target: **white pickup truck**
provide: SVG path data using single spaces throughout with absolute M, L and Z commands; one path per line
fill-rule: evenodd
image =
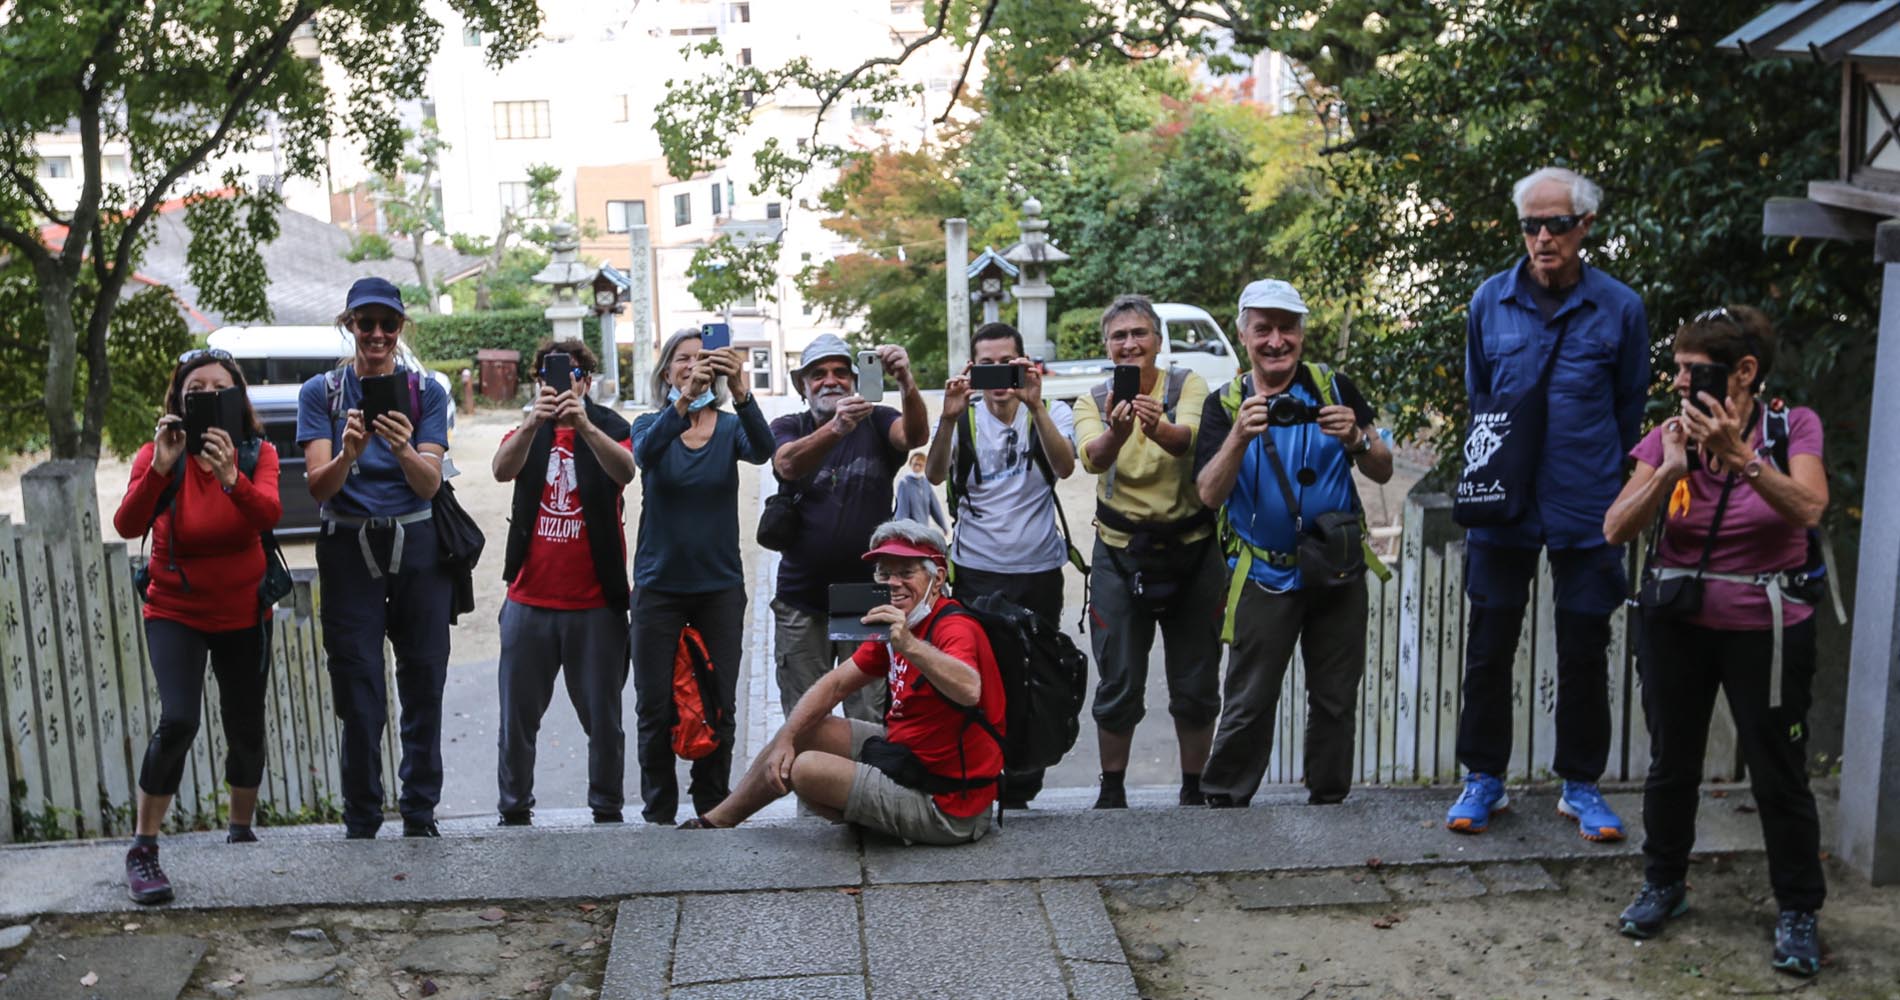
M 1165 371 L 1171 365 L 1189 369 L 1201 375 L 1212 389 L 1231 380 L 1240 370 L 1239 360 L 1231 343 L 1210 315 L 1198 306 L 1176 303 L 1155 303 L 1155 309 L 1162 322 L 1161 353 L 1156 364 Z M 1086 394 L 1108 377 L 1114 365 L 1107 357 L 1074 360 L 1048 361 L 1043 384 L 1043 397 L 1071 401 Z

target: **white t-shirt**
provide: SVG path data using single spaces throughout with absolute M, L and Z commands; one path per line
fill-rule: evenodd
M 1033 573 L 1061 567 L 1067 560 L 1067 550 L 1056 524 L 1053 489 L 1029 453 L 1030 410 L 1019 404 L 1013 423 L 1005 426 L 982 400 L 971 400 L 976 416 L 977 475 L 972 472 L 967 493 L 959 498 L 958 518 L 951 558 L 956 564 L 981 571 L 1003 573 Z M 1051 419 L 1065 440 L 1074 438 L 1073 413 L 1067 404 L 1055 400 L 1046 404 Z M 953 475 L 957 442 L 952 439 Z

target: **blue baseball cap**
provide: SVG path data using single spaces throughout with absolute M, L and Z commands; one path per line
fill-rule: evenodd
M 406 311 L 402 303 L 400 291 L 396 285 L 384 278 L 371 276 L 359 279 L 352 284 L 348 293 L 346 309 L 353 310 L 370 305 L 380 305 L 391 309 L 406 319 Z

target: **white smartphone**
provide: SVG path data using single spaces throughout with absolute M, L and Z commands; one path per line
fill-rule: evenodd
M 857 390 L 860 397 L 869 402 L 881 402 L 884 395 L 884 371 L 881 357 L 874 351 L 860 351 L 857 356 Z

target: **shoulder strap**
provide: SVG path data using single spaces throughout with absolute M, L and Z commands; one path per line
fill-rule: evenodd
M 1171 423 L 1175 422 L 1177 405 L 1187 379 L 1191 373 L 1189 369 L 1171 366 L 1167 371 L 1163 402 L 1165 418 Z
M 1305 366 L 1314 384 L 1323 406 L 1338 405 L 1339 399 L 1336 384 L 1336 375 L 1325 363 L 1305 362 Z
M 1110 391 L 1111 382 L 1105 381 L 1093 387 L 1090 391 L 1090 395 L 1104 423 L 1108 421 L 1108 406 L 1107 402 Z
M 1267 432 L 1261 434 L 1259 440 L 1263 442 L 1269 462 L 1272 468 L 1288 511 L 1295 520 L 1296 532 L 1303 531 L 1303 518 L 1300 505 L 1292 489 L 1290 480 L 1269 428 Z
M 326 399 L 328 413 L 333 426 L 342 415 L 341 395 L 342 397 L 343 368 L 339 366 L 328 371 L 325 375 Z
M 1246 394 L 1245 381 L 1248 375 L 1244 372 L 1237 375 L 1223 387 L 1220 397 L 1222 406 L 1230 420 L 1235 417 L 1244 400 Z
M 1762 438 L 1758 453 L 1766 452 L 1777 469 L 1785 474 L 1789 473 L 1790 430 L 1788 413 L 1784 410 L 1767 404 L 1763 407 Z

